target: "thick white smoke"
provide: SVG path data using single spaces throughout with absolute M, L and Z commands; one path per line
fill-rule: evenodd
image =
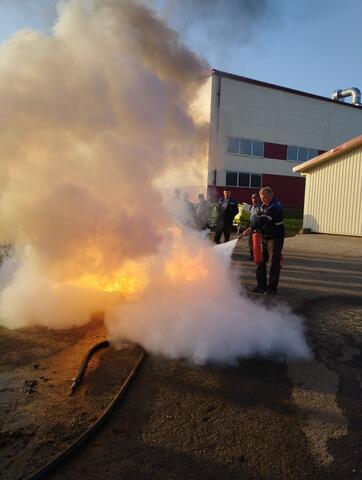
M 257 354 L 270 356 L 281 355 L 288 359 L 309 358 L 310 352 L 303 335 L 301 320 L 286 307 L 269 308 L 240 295 L 238 283 L 233 283 L 228 268 L 233 248 L 237 240 L 215 247 L 201 247 L 199 238 L 190 232 L 183 235 L 181 255 L 179 242 L 170 243 L 177 252 L 172 260 L 173 252 L 169 252 L 175 269 L 173 276 L 164 268 L 165 278 L 159 277 L 153 287 L 145 290 L 137 302 L 121 304 L 109 312 L 107 324 L 112 339 L 116 340 L 123 337 L 144 345 L 147 350 L 176 358 L 186 358 L 200 364 L 210 362 L 234 363 L 240 356 L 248 357 Z M 167 264 L 169 258 L 167 254 L 162 260 Z M 189 266 L 183 254 L 190 260 Z
M 303 358 L 307 352 L 299 321 L 288 312 L 270 311 L 240 297 L 216 248 L 210 248 L 197 234 L 177 225 L 181 218 L 174 214 L 174 199 L 169 198 L 166 206 L 156 184 L 170 172 L 180 171 L 180 184 L 185 184 L 185 172 L 204 176 L 208 126 L 199 122 L 194 115 L 195 102 L 207 65 L 182 45 L 178 37 L 149 8 L 133 0 L 71 0 L 58 3 L 59 15 L 50 37 L 31 30 L 20 31 L 0 46 L 0 95 L 2 99 L 0 122 L 0 146 L 2 154 L 2 168 L 0 174 L 0 242 L 14 245 L 15 255 L 1 267 L 0 323 L 11 328 L 37 324 L 60 328 L 86 323 L 92 312 L 104 309 L 111 338 L 126 337 L 144 344 L 149 350 L 196 361 L 233 361 L 237 356 L 276 352 Z
M 202 165 L 206 146 L 206 129 L 195 123 L 188 110 L 197 95 L 198 80 L 204 73 L 206 65 L 181 45 L 176 34 L 155 17 L 152 11 L 134 1 L 120 0 L 75 0 L 59 3 L 59 17 L 50 37 L 31 30 L 20 31 L 0 46 L 0 93 L 2 100 L 2 114 L 0 118 L 0 144 L 2 156 L 2 168 L 0 174 L 0 236 L 2 242 L 13 244 L 26 267 L 21 268 L 28 278 L 33 271 L 33 278 L 46 276 L 52 285 L 72 284 L 90 274 L 107 275 L 122 267 L 129 259 L 137 259 L 155 252 L 162 240 L 162 231 L 169 221 L 160 193 L 154 185 L 155 181 L 176 165 L 184 168 L 196 161 Z M 0 300 L 0 311 L 4 324 L 18 326 L 29 322 L 25 315 L 14 315 L 20 309 L 8 288 L 16 290 L 21 302 L 28 297 L 26 284 L 19 271 Z M 69 324 L 65 313 L 64 322 Z

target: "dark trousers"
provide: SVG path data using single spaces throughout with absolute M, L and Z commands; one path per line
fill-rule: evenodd
M 230 236 L 232 229 L 233 224 L 225 224 L 223 225 L 217 225 L 216 228 L 215 232 L 214 241 L 216 244 L 219 244 L 221 239 L 222 234 L 224 234 L 224 239 L 226 243 L 230 240 Z
M 264 239 L 262 240 L 263 256 L 263 262 L 257 264 L 256 273 L 257 284 L 260 289 L 265 290 L 277 291 L 281 266 L 281 254 L 284 242 L 284 238 L 277 238 L 268 240 Z M 270 259 L 269 280 L 267 283 L 267 264 Z

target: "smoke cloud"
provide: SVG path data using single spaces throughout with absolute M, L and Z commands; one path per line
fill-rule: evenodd
M 187 230 L 184 217 L 175 214 L 176 201 L 160 191 L 159 186 L 170 173 L 184 185 L 190 171 L 194 182 L 203 178 L 206 165 L 207 125 L 195 106 L 208 65 L 183 45 L 177 35 L 144 4 L 130 0 L 71 0 L 58 3 L 58 16 L 50 36 L 28 29 L 21 30 L 0 45 L 0 95 L 2 99 L 0 122 L 0 146 L 2 154 L 2 168 L 0 172 L 0 243 L 13 245 L 15 254 L 0 268 L 0 323 L 10 328 L 34 325 L 63 328 L 86 323 L 91 313 L 101 310 L 106 312 L 106 322 L 112 339 L 124 337 L 143 343 L 149 350 L 177 357 L 184 356 L 198 362 L 213 361 L 234 361 L 239 354 L 282 352 L 288 356 L 307 356 L 307 351 L 299 320 L 287 311 L 269 311 L 240 297 L 218 252 L 233 247 L 209 248 L 197 233 Z
M 59 3 L 59 16 L 50 37 L 28 29 L 20 31 L 0 46 L 0 95 L 3 100 L 0 121 L 0 143 L 2 155 L 2 167 L 0 177 L 0 221 L 1 241 L 15 245 L 19 255 L 51 276 L 53 282 L 71 281 L 89 272 L 108 273 L 131 258 L 137 258 L 155 252 L 162 239 L 162 231 L 168 220 L 159 192 L 153 183 L 172 166 L 186 167 L 192 161 L 198 161 L 205 150 L 206 140 L 205 129 L 196 124 L 188 110 L 196 95 L 195 82 L 205 70 L 206 64 L 179 43 L 178 35 L 157 19 L 151 10 L 132 1 L 95 1 L 76 0 Z M 32 247 L 25 255 L 22 250 L 28 245 Z
M 269 308 L 240 295 L 237 281 L 233 282 L 228 267 L 236 240 L 214 247 L 200 249 L 200 240 L 191 233 L 182 236 L 182 246 L 176 241 L 172 242 L 172 250 L 164 256 L 164 263 L 173 265 L 173 270 L 163 269 L 165 278 L 158 277 L 156 292 L 154 283 L 150 289 L 144 290 L 138 302 L 119 305 L 111 311 L 107 319 L 107 324 L 111 337 L 116 341 L 123 337 L 144 345 L 147 350 L 176 358 L 186 358 L 198 364 L 209 362 L 234 364 L 239 356 L 248 357 L 254 355 L 272 356 L 279 355 L 286 359 L 310 358 L 310 352 L 303 335 L 301 319 L 292 313 L 288 307 Z
M 185 0 L 181 2 L 177 0 L 159 0 L 158 4 L 162 13 L 177 31 L 181 32 L 188 44 L 199 51 L 208 53 L 208 59 L 215 67 L 224 62 L 225 57 L 231 56 L 235 59 L 237 53 L 245 46 L 252 41 L 256 42 L 258 37 L 257 33 L 259 29 L 275 22 L 278 17 L 280 2 L 273 0 L 230 0 L 226 2 L 222 0 Z

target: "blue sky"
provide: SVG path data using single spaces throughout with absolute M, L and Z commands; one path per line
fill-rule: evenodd
M 218 21 L 226 35 L 222 37 L 219 30 L 205 27 L 207 19 L 201 17 L 191 22 L 181 22 L 170 14 L 166 15 L 167 21 L 179 30 L 181 36 L 192 49 L 207 58 L 211 67 L 268 82 L 328 97 L 335 89 L 354 87 L 362 89 L 362 63 L 361 59 L 362 33 L 361 23 L 362 15 L 362 0 L 346 0 L 342 2 L 335 0 L 243 0 L 270 6 L 254 21 L 241 13 L 239 18 L 228 16 L 228 5 L 231 7 L 234 0 L 223 0 L 223 14 Z M 19 29 L 28 27 L 49 33 L 56 14 L 56 0 L 0 0 L 0 41 L 3 41 Z M 152 0 L 160 15 L 165 16 L 164 7 L 165 2 L 177 4 L 179 9 L 188 3 L 183 0 Z M 216 2 L 219 0 L 199 0 L 200 5 L 204 1 Z M 190 0 L 189 6 L 196 4 Z

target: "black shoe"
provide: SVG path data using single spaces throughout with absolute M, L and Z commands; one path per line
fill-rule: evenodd
M 264 294 L 266 293 L 266 290 L 262 289 L 258 286 L 257 286 L 255 287 L 254 287 L 252 291 L 253 293 Z
M 265 292 L 264 290 L 264 294 L 269 295 L 275 295 L 277 294 L 277 290 L 276 289 L 272 289 L 268 288 Z

